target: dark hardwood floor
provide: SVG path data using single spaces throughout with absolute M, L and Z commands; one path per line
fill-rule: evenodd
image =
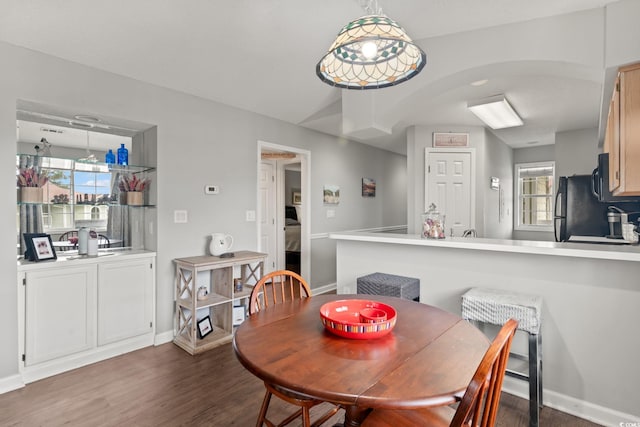
M 0 395 L 0 426 L 242 426 L 253 426 L 265 391 L 262 382 L 243 368 L 235 357 L 230 343 L 197 356 L 192 356 L 170 343 L 155 347 L 147 348 L 32 383 L 21 389 Z M 528 426 L 528 401 L 503 394 L 497 425 L 501 427 Z M 549 408 L 542 408 L 540 426 L 567 427 L 590 427 L 594 424 Z M 274 397 L 269 410 L 288 415 L 290 408 Z M 342 420 L 344 412 L 340 411 L 326 426 Z M 313 409 L 319 413 L 323 407 Z

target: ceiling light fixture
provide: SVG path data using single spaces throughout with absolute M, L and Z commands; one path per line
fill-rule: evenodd
M 498 95 L 478 101 L 468 103 L 466 107 L 486 124 L 493 129 L 500 129 L 519 126 L 523 125 L 523 121 L 506 99 L 504 95 Z
M 418 74 L 426 64 L 426 55 L 422 49 L 413 43 L 402 27 L 396 22 L 384 15 L 377 4 L 377 0 L 366 0 L 365 11 L 369 14 L 348 23 L 339 33 L 329 50 L 316 66 L 316 73 L 321 80 L 329 85 L 345 89 L 377 89 L 399 84 L 410 79 Z

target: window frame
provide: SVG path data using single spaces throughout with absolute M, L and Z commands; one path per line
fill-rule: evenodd
M 554 232 L 553 217 L 554 203 L 557 184 L 556 177 L 555 161 L 541 161 L 539 162 L 516 163 L 514 166 L 514 205 L 513 209 L 514 213 L 514 231 L 520 231 L 549 232 Z M 551 221 L 549 225 L 534 225 L 521 223 L 522 209 L 522 202 L 523 196 L 521 193 L 521 183 L 520 172 L 522 169 L 534 168 L 538 167 L 552 167 L 552 176 L 550 194 L 538 197 L 550 198 L 551 214 Z

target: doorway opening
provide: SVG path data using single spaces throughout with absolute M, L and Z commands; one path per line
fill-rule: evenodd
M 310 178 L 309 170 L 310 160 L 310 151 L 296 148 L 258 141 L 258 176 L 257 227 L 259 250 L 268 254 L 265 264 L 265 273 L 281 269 L 289 269 L 297 272 L 304 277 L 310 277 L 310 217 L 309 200 Z

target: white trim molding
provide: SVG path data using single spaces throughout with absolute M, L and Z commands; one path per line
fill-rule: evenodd
M 15 390 L 22 388 L 26 385 L 24 382 L 21 375 L 18 374 L 10 376 L 4 378 L 0 378 L 0 394 L 6 393 Z

